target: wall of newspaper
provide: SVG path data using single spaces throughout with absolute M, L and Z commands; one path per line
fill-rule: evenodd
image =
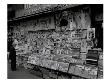
M 94 28 L 90 28 L 91 26 L 91 20 L 88 12 L 84 12 L 83 10 L 75 12 L 70 11 L 66 11 L 53 15 L 55 16 L 44 17 L 46 18 L 43 17 L 39 19 L 29 20 L 31 21 L 20 22 L 19 24 L 15 25 L 14 33 L 14 37 L 13 35 L 15 41 L 17 52 L 17 65 L 22 65 L 26 68 L 28 68 L 28 63 L 34 64 L 40 66 L 52 69 L 57 70 L 68 73 L 81 76 L 87 78 L 97 78 L 97 73 L 98 67 L 86 66 L 85 62 L 86 60 L 86 54 L 87 54 L 89 49 L 91 49 L 94 45 L 92 39 L 95 38 L 95 30 Z M 67 20 L 68 23 L 67 26 L 61 26 L 59 22 L 63 19 Z

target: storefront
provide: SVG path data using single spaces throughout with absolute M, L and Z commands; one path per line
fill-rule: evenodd
M 55 4 L 51 5 L 52 4 L 46 5 L 30 5 L 26 4 L 23 9 L 15 12 L 15 18 L 11 20 L 8 21 L 8 27 L 12 28 L 11 33 L 12 31 L 12 37 L 14 41 L 14 44 L 16 44 L 16 51 L 17 61 L 16 65 L 19 66 L 23 67 L 31 72 L 44 78 L 67 79 L 71 79 L 69 78 L 76 79 L 84 79 L 82 78 L 88 79 L 92 79 L 103 78 L 103 29 L 101 33 L 99 33 L 97 29 L 103 28 L 103 5 L 73 5 L 59 5 Z M 97 6 L 97 7 L 96 11 L 101 6 L 101 12 L 93 11 L 93 6 Z M 97 35 L 102 34 L 100 37 Z M 100 21 L 98 22 L 96 24 L 96 21 Z M 97 12 L 98 13 L 93 13 L 93 12 Z M 102 44 L 101 46 L 99 45 Z

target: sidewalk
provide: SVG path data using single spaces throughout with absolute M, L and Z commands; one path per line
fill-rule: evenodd
M 10 79 L 43 79 L 41 77 L 37 76 L 34 75 L 29 73 L 29 72 L 22 68 L 20 70 L 19 68 L 15 71 L 11 71 L 11 68 L 9 63 L 8 67 L 8 71 L 7 78 Z

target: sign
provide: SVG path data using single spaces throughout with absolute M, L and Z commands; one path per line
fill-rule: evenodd
M 43 8 L 50 7 L 52 5 L 50 4 L 24 4 L 24 9 L 26 9 L 35 8 L 35 6 L 38 10 Z
M 35 13 L 39 14 L 45 11 L 46 12 L 51 12 L 49 11 L 53 12 L 52 11 L 65 9 L 71 7 L 78 6 L 74 4 L 70 5 L 71 4 L 25 4 L 24 7 L 24 9 L 16 11 L 15 16 L 16 18 L 19 17 L 30 15 L 35 14 Z

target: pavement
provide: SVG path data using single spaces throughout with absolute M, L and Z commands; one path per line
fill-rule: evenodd
M 27 69 L 21 68 L 17 68 L 17 70 L 15 71 L 11 71 L 11 67 L 9 63 L 8 64 L 8 69 L 7 78 L 10 79 L 42 79 L 42 78 L 33 74 L 29 73 L 29 71 L 25 70 Z

